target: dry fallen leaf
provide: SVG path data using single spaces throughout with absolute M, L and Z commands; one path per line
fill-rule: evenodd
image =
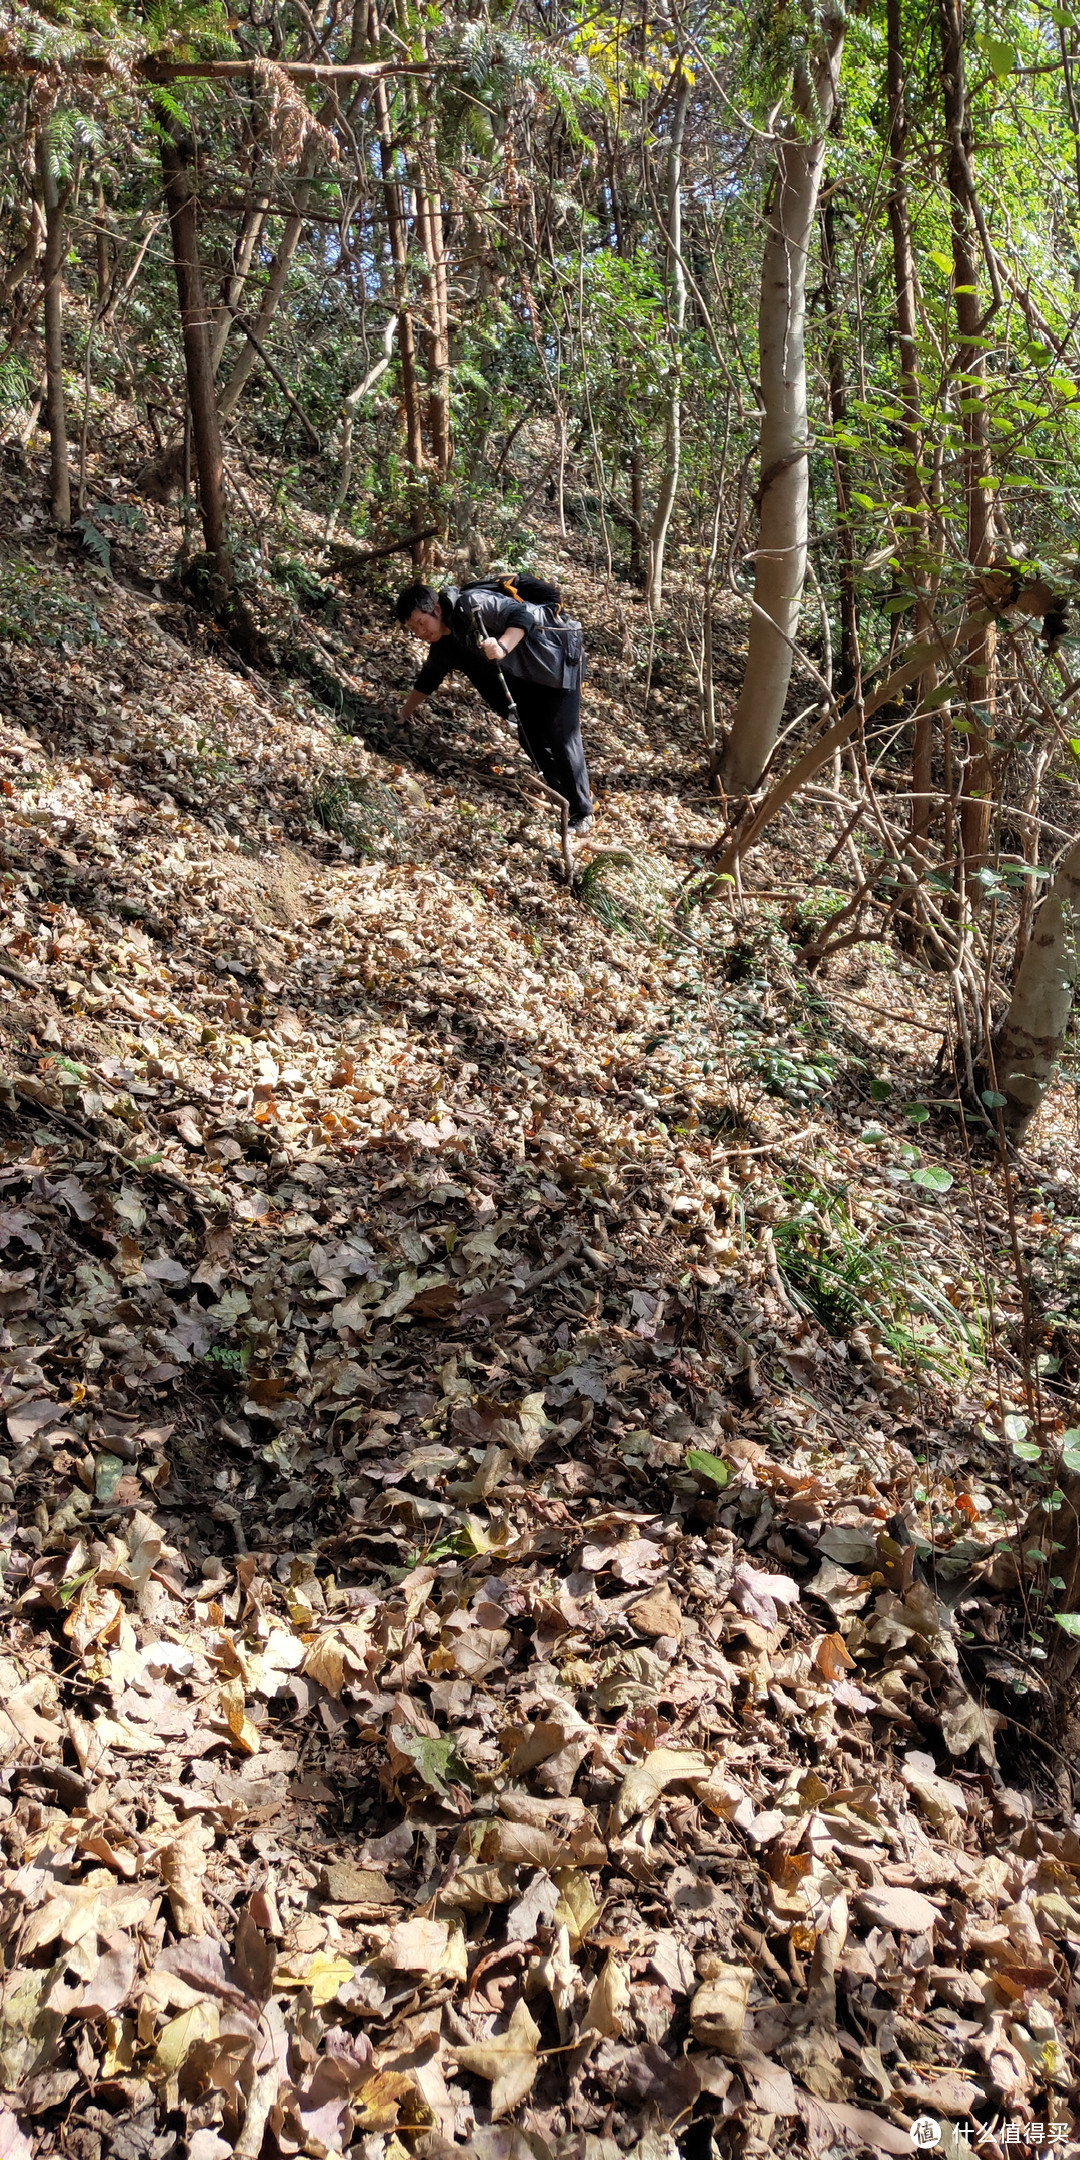
M 465 2071 L 491 2083 L 490 2107 L 493 2120 L 498 2120 L 523 2101 L 531 2090 L 537 2073 L 540 2030 L 523 2000 L 518 2000 L 505 2033 L 455 2051 L 458 2064 Z
M 212 1932 L 202 1890 L 209 1854 L 215 1842 L 214 1828 L 203 1818 L 194 1817 L 180 1827 L 175 1837 L 159 1848 L 157 1859 L 158 1870 L 168 1890 L 175 1928 L 182 1936 L 196 1936 Z
M 603 2038 L 619 2038 L 626 2028 L 631 2000 L 631 1990 L 625 1967 L 613 1954 L 609 1954 L 594 1983 L 580 2028 L 581 2038 L 592 2032 Z
M 668 1587 L 663 1586 L 640 1598 L 628 1607 L 628 1618 L 639 1631 L 649 1637 L 669 1636 L 678 1639 L 682 1632 L 682 1616 L 680 1608 Z
M 855 1901 L 857 1912 L 867 1925 L 895 1929 L 902 1932 L 923 1933 L 932 1931 L 941 1922 L 941 1914 L 937 1907 L 920 1893 L 910 1889 L 880 1885 L 857 1893 Z
M 718 1971 L 699 1986 L 690 2004 L 691 2029 L 699 2044 L 737 2060 L 744 2046 L 744 2030 L 750 1990 L 755 1975 L 750 1967 L 719 1963 Z
M 779 1625 L 779 1606 L 797 1603 L 800 1597 L 799 1587 L 790 1577 L 765 1573 L 744 1561 L 735 1570 L 732 1592 L 733 1601 L 741 1612 L 770 1631 Z
M 676 1784 L 685 1784 L 699 1777 L 707 1777 L 710 1767 L 707 1757 L 699 1751 L 659 1748 L 653 1750 L 627 1772 L 622 1782 L 613 1811 L 613 1827 L 617 1830 L 653 1807 L 663 1792 Z

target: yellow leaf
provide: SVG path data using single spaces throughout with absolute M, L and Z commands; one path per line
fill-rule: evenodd
M 177 2073 L 193 2047 L 200 2042 L 217 2037 L 220 2021 L 218 2006 L 208 1999 L 203 1999 L 181 2012 L 165 2026 L 159 2038 L 151 2066 L 152 2072 L 168 2077 Z
M 669 1786 L 707 1775 L 710 1767 L 708 1758 L 699 1751 L 659 1748 L 646 1755 L 626 1773 L 616 1800 L 614 1812 L 614 1828 L 621 1829 L 632 1819 L 648 1812 Z
M 554 1925 L 567 1927 L 573 1948 L 578 1947 L 599 1920 L 602 1908 L 596 1903 L 588 1877 L 579 1869 L 562 1868 L 555 1871 L 553 1877 L 560 1894 L 554 1915 Z
M 109 2017 L 105 2024 L 106 2043 L 101 2066 L 101 2077 L 108 2078 L 129 2074 L 133 2066 L 136 2046 L 136 2028 L 133 2019 Z
M 328 1690 L 335 1700 L 340 1698 L 345 1681 L 346 1671 L 346 1647 L 337 1634 L 332 1633 L 321 1637 L 312 1644 L 304 1660 L 303 1673 Z
M 294 1959 L 278 1964 L 274 1977 L 274 1991 L 307 1989 L 311 1994 L 314 2006 L 320 2008 L 334 1999 L 342 1987 L 354 1978 L 355 1967 L 352 1961 L 340 1955 L 334 1956 L 325 1951 L 318 1951 L 308 1958 Z
M 400 2100 L 415 2089 L 413 2078 L 403 2072 L 380 2071 L 368 2080 L 351 2101 L 357 2127 L 366 2131 L 385 2132 L 394 2128 L 398 2120 Z
M 243 1686 L 238 1679 L 224 1681 L 220 1689 L 221 1708 L 229 1733 L 238 1752 L 251 1756 L 258 1752 L 260 1745 L 260 1737 L 257 1729 L 247 1716 Z

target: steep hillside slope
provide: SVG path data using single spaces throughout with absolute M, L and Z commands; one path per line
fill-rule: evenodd
M 781 2149 L 910 2151 L 917 2116 L 939 2119 L 950 2154 L 965 2134 L 1061 2143 L 1068 2131 L 1080 1890 L 1067 1725 L 1039 1671 L 1054 1643 L 1055 1564 L 1028 1559 L 1076 1364 L 1076 1140 L 1056 1105 L 1043 1148 L 1009 1174 L 958 1114 L 931 978 L 858 947 L 821 980 L 800 973 L 784 923 L 786 866 L 834 845 L 828 803 L 803 804 L 752 872 L 759 895 L 680 913 L 680 893 L 716 836 L 684 663 L 653 640 L 628 594 L 558 560 L 590 620 L 588 743 L 601 812 L 572 895 L 515 751 L 468 695 L 447 694 L 402 733 L 390 718 L 415 660 L 390 625 L 387 592 L 281 555 L 280 673 L 252 676 L 165 577 L 164 540 L 120 535 L 109 573 L 50 540 L 12 475 L 5 509 L 22 542 L 0 563 L 2 874 L 4 1590 L 0 1770 L 8 1942 L 0 2044 L 0 2151 L 215 2160 L 229 2151 L 609 2160 Z

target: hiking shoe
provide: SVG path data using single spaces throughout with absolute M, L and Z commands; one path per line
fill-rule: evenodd
M 570 821 L 568 827 L 569 833 L 576 836 L 586 834 L 591 830 L 593 822 L 593 815 L 589 814 Z

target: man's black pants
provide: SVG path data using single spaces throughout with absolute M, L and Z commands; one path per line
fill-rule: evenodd
M 508 684 L 517 706 L 520 742 L 544 781 L 568 799 L 571 822 L 591 814 L 592 806 L 581 728 L 581 686 L 559 691 L 507 677 Z

